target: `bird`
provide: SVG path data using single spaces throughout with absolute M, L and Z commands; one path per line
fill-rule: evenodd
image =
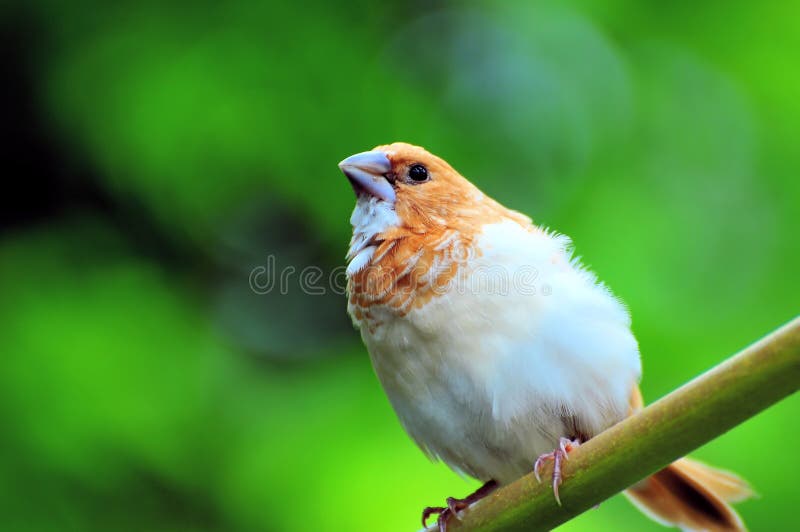
M 353 231 L 346 257 L 347 310 L 368 351 L 373 369 L 404 429 L 427 456 L 483 483 L 475 493 L 463 498 L 448 497 L 445 505 L 426 507 L 422 513 L 423 527 L 434 514 L 439 532 L 446 532 L 449 522 L 489 493 L 533 471 L 538 479 L 543 463 L 553 461 L 552 489 L 560 505 L 561 465 L 575 447 L 643 408 L 639 384 L 642 371 L 638 344 L 631 330 L 630 314 L 622 302 L 574 255 L 572 240 L 493 200 L 441 158 L 416 145 L 396 141 L 346 158 L 338 164 L 355 192 L 356 202 L 350 221 Z M 626 496 L 648 516 L 663 524 L 687 530 L 722 531 L 746 530 L 744 523 L 730 504 L 752 495 L 749 485 L 734 474 L 683 458 L 626 490 Z

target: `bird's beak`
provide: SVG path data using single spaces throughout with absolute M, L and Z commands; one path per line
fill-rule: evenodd
M 385 175 L 391 172 L 392 166 L 388 156 L 382 151 L 367 151 L 350 156 L 339 163 L 339 167 L 349 180 L 356 194 L 366 193 L 393 204 L 396 198 L 394 189 Z

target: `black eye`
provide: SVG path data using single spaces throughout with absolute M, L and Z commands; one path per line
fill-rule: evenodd
M 427 169 L 424 165 L 420 164 L 414 164 L 409 168 L 408 172 L 408 176 L 411 181 L 419 183 L 426 181 L 430 178 L 429 173 Z

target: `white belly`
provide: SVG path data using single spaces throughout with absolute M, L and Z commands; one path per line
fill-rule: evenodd
M 625 417 L 631 392 L 640 375 L 639 349 L 630 330 L 627 312 L 591 275 L 570 262 L 567 239 L 524 230 L 517 224 L 508 222 L 485 227 L 477 245 L 480 253 L 453 282 L 446 293 L 401 317 L 387 309 L 375 309 L 375 317 L 383 323 L 372 332 L 363 327 L 362 335 L 381 383 L 406 430 L 428 454 L 473 477 L 507 483 L 530 471 L 535 457 L 554 448 L 559 437 L 592 436 Z

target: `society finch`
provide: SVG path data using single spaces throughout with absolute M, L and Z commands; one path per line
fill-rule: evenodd
M 479 491 L 464 499 L 448 499 L 448 506 L 424 509 L 423 520 L 436 513 L 441 531 L 453 515 L 498 487 L 540 467 L 543 460 L 554 460 L 553 487 L 557 498 L 561 463 L 570 449 L 614 424 L 642 406 L 638 386 L 641 370 L 638 348 L 625 307 L 572 255 L 570 239 L 534 225 L 531 220 L 486 196 L 445 161 L 414 145 L 395 143 L 349 157 L 339 164 L 358 197 L 351 221 L 354 231 L 348 254 L 348 310 L 365 343 L 377 375 L 405 429 L 427 455 L 486 483 Z M 626 495 L 650 516 L 662 522 L 690 530 L 743 530 L 741 519 L 727 503 L 748 496 L 748 485 L 733 475 L 682 459 L 629 489 Z

